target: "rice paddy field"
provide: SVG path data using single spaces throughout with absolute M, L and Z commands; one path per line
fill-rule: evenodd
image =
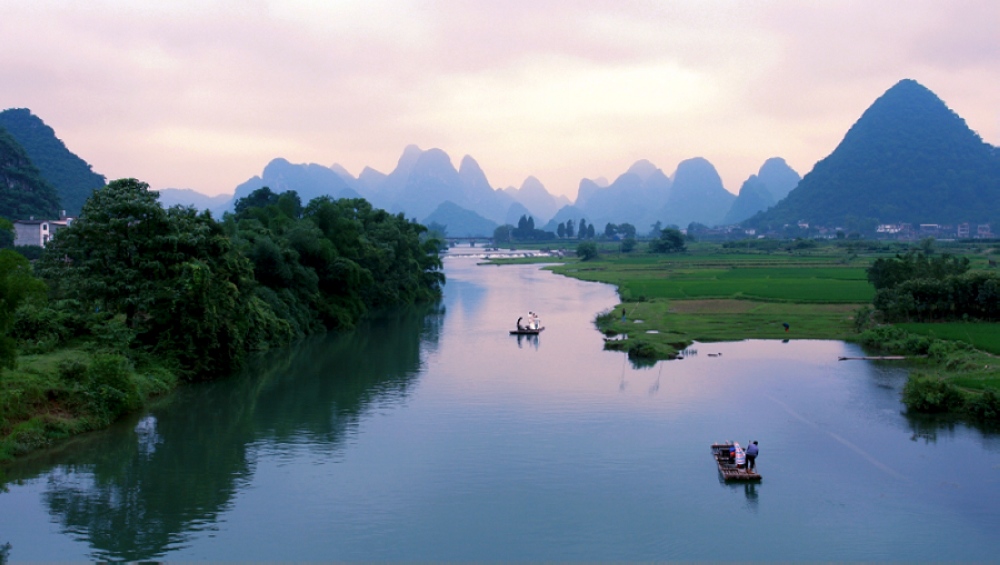
M 992 323 L 960 322 L 952 323 L 900 323 L 895 325 L 909 332 L 947 340 L 962 341 L 972 344 L 976 348 L 1000 356 L 1000 324 Z
M 872 300 L 875 291 L 866 278 L 867 260 L 850 257 L 841 249 L 827 248 L 824 253 L 744 253 L 704 246 L 684 254 L 664 255 L 641 253 L 626 255 L 608 254 L 597 260 L 585 262 L 573 261 L 549 267 L 554 272 L 577 278 L 616 285 L 623 304 L 597 318 L 601 331 L 628 341 L 609 345 L 634 348 L 641 343 L 649 355 L 670 357 L 691 341 L 722 341 L 750 339 L 849 339 L 853 332 L 853 313 Z
M 846 304 L 866 304 L 874 297 L 874 288 L 866 281 L 866 265 L 840 265 L 834 257 L 818 258 L 808 261 L 733 255 L 701 256 L 694 255 L 651 261 L 649 257 L 617 259 L 584 263 L 570 263 L 551 268 L 556 272 L 582 279 L 616 284 L 623 301 L 640 301 L 654 299 L 670 299 L 675 300 L 721 298 L 746 299 L 775 302 Z
M 620 253 L 606 252 L 597 260 L 584 262 L 573 260 L 547 268 L 567 276 L 617 285 L 622 304 L 597 318 L 599 327 L 607 334 L 625 336 L 648 344 L 666 356 L 685 342 L 751 339 L 851 339 L 856 335 L 853 320 L 855 312 L 874 298 L 874 289 L 867 281 L 866 269 L 876 258 L 894 253 L 882 251 L 858 254 L 834 245 L 798 251 L 768 252 L 722 248 L 718 245 L 700 244 L 681 254 Z M 957 323 L 897 324 L 909 331 L 942 339 L 965 341 L 984 351 L 1000 356 L 1000 327 L 996 324 Z M 986 256 L 975 249 L 966 249 L 964 254 L 982 268 L 986 267 Z

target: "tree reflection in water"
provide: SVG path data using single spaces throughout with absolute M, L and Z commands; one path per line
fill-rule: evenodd
M 54 519 L 72 536 L 91 545 L 96 560 L 142 560 L 161 556 L 182 547 L 194 532 L 212 529 L 220 514 L 228 509 L 235 494 L 252 479 L 256 446 L 267 443 L 272 449 L 295 445 L 325 452 L 340 450 L 350 432 L 375 403 L 398 402 L 406 397 L 421 364 L 421 348 L 436 348 L 444 315 L 441 305 L 430 305 L 379 316 L 350 334 L 317 336 L 288 348 L 258 356 L 243 375 L 181 389 L 140 416 L 104 432 L 77 439 L 56 452 L 38 455 L 7 471 L 9 481 L 49 475 L 44 499 Z

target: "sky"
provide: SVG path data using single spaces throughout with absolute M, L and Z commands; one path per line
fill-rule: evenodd
M 996 0 L 422 0 L 233 1 L 0 0 L 0 108 L 28 108 L 54 129 L 68 147 L 109 179 L 135 177 L 155 188 L 190 188 L 209 195 L 228 193 L 280 156 L 294 163 L 340 164 L 356 177 L 366 165 L 388 174 L 408 144 L 445 150 L 457 167 L 464 154 L 475 158 L 494 187 L 519 186 L 529 175 L 538 178 L 550 192 L 574 199 L 581 178 L 615 178 L 643 158 L 672 175 L 681 160 L 702 156 L 713 163 L 732 193 L 770 157 L 782 157 L 803 176 L 832 151 L 865 109 L 896 82 L 911 77 L 933 91 L 989 143 L 1000 146 L 1000 3 Z

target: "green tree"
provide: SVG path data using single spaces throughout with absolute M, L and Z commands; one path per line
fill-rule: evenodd
M 495 228 L 493 235 L 494 244 L 498 245 L 502 243 L 510 243 L 512 236 L 513 226 L 509 224 L 505 224 Z
M 621 251 L 627 253 L 633 251 L 635 247 L 637 242 L 634 237 L 627 237 L 621 241 Z
M 619 232 L 623 237 L 627 239 L 636 237 L 636 227 L 629 223 L 622 223 L 617 226 Z
M 931 237 L 926 237 L 921 239 L 919 243 L 919 249 L 925 256 L 929 256 L 934 254 L 935 248 L 935 238 Z
M 969 259 L 965 257 L 958 257 L 947 254 L 943 254 L 932 259 L 926 255 L 912 250 L 903 255 L 897 255 L 892 258 L 880 258 L 874 261 L 867 271 L 867 279 L 877 290 L 891 288 L 911 279 L 932 279 L 939 280 L 949 276 L 960 275 L 968 271 L 970 267 Z
M 685 245 L 684 236 L 679 230 L 672 228 L 661 229 L 660 237 L 650 241 L 650 251 L 657 253 L 667 253 L 680 252 L 685 250 Z
M 174 360 L 185 378 L 203 378 L 227 373 L 239 366 L 248 350 L 253 348 L 247 337 L 256 334 L 254 325 L 274 316 L 259 313 L 263 306 L 252 299 L 253 278 L 250 262 L 235 252 L 220 226 L 206 213 L 180 206 L 165 210 L 157 202 L 158 194 L 136 179 L 120 179 L 95 192 L 85 204 L 80 217 L 69 226 L 60 230 L 48 245 L 39 262 L 39 274 L 50 283 L 55 298 L 72 300 L 84 312 L 121 320 L 135 337 L 134 346 Z
M 269 187 L 265 186 L 254 191 L 250 195 L 236 200 L 234 204 L 234 212 L 239 216 L 251 208 L 263 209 L 278 202 L 279 195 L 274 193 Z
M 586 241 L 578 244 L 576 251 L 577 256 L 583 261 L 587 261 L 595 259 L 599 256 L 596 243 L 592 241 Z
M 8 220 L 0 217 L 0 248 L 12 248 L 15 237 L 15 232 L 13 224 Z
M 557 234 L 559 238 L 563 238 L 566 237 L 566 226 L 565 222 L 560 222 L 557 227 Z
M 32 299 L 39 300 L 45 299 L 46 285 L 31 274 L 31 267 L 27 259 L 15 252 L 4 248 L 0 253 L 0 369 L 14 367 L 17 352 L 14 339 L 9 335 L 13 325 L 15 312 L 19 306 Z
M 577 233 L 578 239 L 585 239 L 588 233 L 587 224 L 585 219 L 581 218 L 578 225 L 577 229 Z
M 573 238 L 576 232 L 575 233 L 574 223 L 572 219 L 566 220 L 565 236 L 568 238 Z
M 651 226 L 651 230 L 649 233 L 649 238 L 654 239 L 661 237 L 663 227 L 662 222 L 658 220 L 653 224 Z

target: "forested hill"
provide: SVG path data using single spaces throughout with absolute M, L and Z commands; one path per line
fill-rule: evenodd
M 59 199 L 54 188 L 42 178 L 38 170 L 32 163 L 23 147 L 2 127 L 0 127 L 0 217 L 10 220 L 27 219 L 32 216 L 40 218 L 54 218 L 59 213 Z
M 915 81 L 907 79 L 896 84 L 873 103 L 850 129 L 835 150 L 813 168 L 787 197 L 771 209 L 747 220 L 753 226 L 777 226 L 802 220 L 824 226 L 842 226 L 864 219 L 883 222 L 938 223 L 983 222 L 1000 220 L 1000 154 L 966 125 L 965 121 L 932 92 Z
M 55 187 L 62 208 L 71 216 L 78 215 L 84 203 L 94 190 L 105 185 L 105 177 L 94 172 L 89 164 L 69 150 L 61 140 L 57 138 L 54 130 L 24 107 L 0 111 L 0 126 L 6 129 L 24 149 L 45 180 Z

